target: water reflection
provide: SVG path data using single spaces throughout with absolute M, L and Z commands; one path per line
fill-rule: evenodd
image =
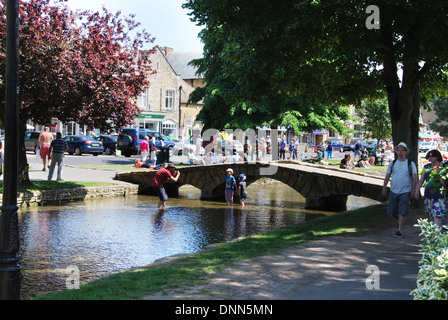
M 243 210 L 236 204 L 232 207 L 227 207 L 223 202 L 199 201 L 200 191 L 191 187 L 183 188 L 178 199 L 173 198 L 169 199 L 167 212 L 162 212 L 157 209 L 158 198 L 149 196 L 134 196 L 87 201 L 58 206 L 36 207 L 23 209 L 19 212 L 21 238 L 22 296 L 31 296 L 53 292 L 65 289 L 66 269 L 71 266 L 79 267 L 81 278 L 81 284 L 111 273 L 147 264 L 163 257 L 175 254 L 196 252 L 213 243 L 228 241 L 239 237 L 257 233 L 287 225 L 304 222 L 329 213 L 304 209 L 305 199 L 292 189 L 282 184 L 249 187 L 249 197 Z M 357 205 L 367 205 L 371 202 L 365 200 L 356 202 Z

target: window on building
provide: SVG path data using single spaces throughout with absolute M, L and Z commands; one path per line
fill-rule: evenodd
M 173 90 L 166 90 L 165 101 L 165 108 L 170 109 L 174 109 L 174 103 L 175 91 Z
M 143 92 L 142 92 L 138 98 L 138 106 L 142 108 L 149 108 L 149 89 L 147 88 L 145 88 Z

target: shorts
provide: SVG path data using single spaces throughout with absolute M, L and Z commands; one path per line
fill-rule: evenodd
M 50 145 L 42 145 L 40 149 L 40 155 L 41 159 L 45 159 L 49 154 Z
M 161 202 L 162 201 L 166 201 L 168 198 L 168 197 L 164 188 L 162 187 L 153 187 L 154 190 L 158 196 Z
M 232 189 L 225 189 L 225 200 L 227 201 L 231 201 L 233 200 L 234 190 Z
M 395 217 L 397 217 L 397 215 L 401 215 L 404 216 L 408 214 L 411 203 L 410 198 L 410 192 L 406 193 L 398 194 L 396 194 L 390 191 L 389 196 L 388 215 Z
M 247 200 L 247 195 L 248 194 L 244 193 L 241 195 L 241 199 L 245 200 L 246 198 Z
M 442 218 L 446 215 L 447 211 L 447 200 L 443 198 L 441 199 L 426 199 L 425 197 L 424 201 L 425 211 L 430 217 L 435 218 Z

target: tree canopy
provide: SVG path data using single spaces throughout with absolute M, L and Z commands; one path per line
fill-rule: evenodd
M 388 108 L 387 99 L 380 99 L 376 100 L 366 100 L 362 102 L 361 108 L 358 109 L 358 115 L 363 123 L 367 138 L 375 139 L 380 140 L 385 140 L 391 138 L 392 130 L 390 116 Z
M 362 100 L 368 98 L 374 99 L 387 95 L 394 141 L 407 143 L 411 150 L 411 157 L 416 159 L 417 153 L 419 107 L 422 98 L 446 92 L 448 52 L 446 38 L 448 34 L 447 19 L 448 1 L 379 0 L 375 2 L 378 20 L 375 28 L 368 28 L 367 24 L 372 22 L 372 14 L 366 10 L 372 2 L 360 0 L 287 0 L 279 2 L 264 0 L 224 0 L 219 2 L 210 0 L 190 0 L 183 6 L 191 10 L 192 20 L 205 27 L 202 36 L 205 52 L 204 61 L 198 64 L 203 67 L 207 81 L 212 81 L 208 94 L 214 93 L 214 88 L 220 88 L 225 85 L 229 93 L 240 100 L 256 101 L 261 97 L 269 99 L 279 96 L 301 98 L 306 105 L 323 104 L 330 109 L 349 104 L 359 105 Z M 269 104 L 266 114 L 273 115 L 278 109 L 278 105 Z M 212 70 L 213 66 L 221 70 Z
M 30 120 L 42 125 L 48 125 L 53 117 L 65 122 L 74 121 L 80 124 L 102 129 L 108 129 L 112 127 L 122 127 L 130 123 L 140 112 L 137 105 L 137 98 L 147 84 L 147 73 L 151 71 L 149 56 L 140 54 L 143 45 L 154 41 L 147 32 L 143 31 L 131 37 L 131 33 L 135 33 L 139 25 L 132 17 L 123 17 L 120 12 L 113 14 L 103 7 L 102 12 L 79 11 L 73 12 L 60 1 L 51 6 L 49 0 L 20 1 L 19 9 L 20 51 L 20 66 L 19 75 L 20 95 L 19 118 L 22 133 L 24 136 L 26 120 Z M 5 0 L 0 0 L 0 100 L 4 106 L 5 99 L 6 9 Z M 20 182 L 25 183 L 28 179 L 24 146 L 21 145 L 19 159 Z M 0 118 L 4 120 L 4 109 L 0 107 Z

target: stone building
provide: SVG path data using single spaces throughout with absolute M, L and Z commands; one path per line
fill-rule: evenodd
M 196 76 L 194 68 L 188 66 L 188 62 L 193 59 L 200 57 L 201 53 L 176 53 L 170 48 L 156 46 L 154 52 L 150 58 L 154 73 L 148 75 L 149 85 L 139 97 L 137 101 L 142 112 L 140 116 L 135 118 L 135 123 L 130 127 L 150 129 L 158 131 L 168 136 L 173 137 L 183 136 L 184 138 L 188 138 L 195 118 L 202 107 L 202 103 L 191 105 L 187 105 L 189 96 L 196 86 L 202 85 L 202 80 Z

